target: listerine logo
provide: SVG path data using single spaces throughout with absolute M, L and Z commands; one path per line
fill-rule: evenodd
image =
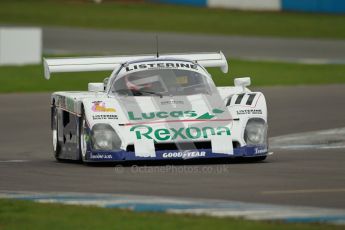
M 196 127 L 192 127 L 184 128 L 186 127 L 176 128 L 165 128 L 155 129 L 155 131 L 152 127 L 145 125 L 136 125 L 131 128 L 130 131 L 135 133 L 136 139 L 152 139 L 160 141 L 174 140 L 179 139 L 187 140 L 188 139 L 193 139 L 208 138 L 213 135 L 224 135 L 231 136 L 230 128 L 222 126 L 214 128 L 215 127 L 201 127 L 203 128 Z
M 129 121 L 130 120 L 147 120 L 156 119 L 177 118 L 179 119 L 184 118 L 194 118 L 197 120 L 206 120 L 214 118 L 216 115 L 214 114 L 220 114 L 224 112 L 223 110 L 218 109 L 214 109 L 213 108 L 212 113 L 207 112 L 203 114 L 199 115 L 196 111 L 175 111 L 167 112 L 163 111 L 155 112 L 144 113 L 144 112 L 137 114 L 131 111 L 128 112 Z

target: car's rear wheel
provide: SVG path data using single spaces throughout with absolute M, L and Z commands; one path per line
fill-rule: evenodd
M 59 136 L 59 127 L 58 129 L 59 122 L 58 115 L 58 111 L 55 105 L 53 105 L 52 110 L 52 132 L 53 150 L 54 156 L 56 160 L 61 160 L 59 157 L 59 156 L 61 152 L 61 144 L 60 144 L 58 136 Z

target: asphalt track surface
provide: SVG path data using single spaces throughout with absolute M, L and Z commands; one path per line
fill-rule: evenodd
M 185 165 L 181 164 L 169 165 L 149 165 L 117 167 L 110 165 L 89 166 L 73 163 L 57 163 L 53 157 L 51 141 L 49 109 L 49 101 L 50 95 L 46 93 L 37 94 L 10 94 L 0 95 L 0 125 L 1 129 L 0 140 L 0 190 L 15 191 L 62 192 L 106 193 L 148 195 L 200 198 L 208 198 L 251 202 L 323 207 L 345 208 L 345 149 L 313 150 L 298 151 L 274 150 L 275 154 L 262 163 L 238 163 L 234 162 L 206 164 L 205 162 Z M 267 98 L 269 109 L 270 137 L 286 134 L 341 127 L 345 127 L 345 85 L 332 85 L 330 86 L 291 87 L 274 87 L 262 89 Z
M 43 47 L 45 53 L 56 54 L 110 54 L 114 55 L 123 54 L 144 54 L 156 52 L 156 35 L 159 35 L 159 50 L 163 53 L 188 52 L 206 52 L 222 50 L 228 58 L 252 59 L 257 60 L 269 60 L 293 62 L 314 63 L 345 63 L 345 41 L 337 40 L 315 39 L 304 39 L 282 38 L 231 36 L 219 35 L 186 34 L 165 32 L 145 32 L 102 30 L 74 28 L 54 27 L 45 27 L 43 30 Z

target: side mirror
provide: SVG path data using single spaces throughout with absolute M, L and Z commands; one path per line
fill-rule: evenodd
M 234 81 L 234 85 L 237 87 L 242 87 L 243 89 L 243 91 L 245 91 L 245 87 L 250 86 L 251 84 L 251 78 L 249 77 L 246 77 L 242 78 L 235 78 Z
M 93 92 L 104 92 L 104 84 L 102 83 L 88 83 L 88 91 Z

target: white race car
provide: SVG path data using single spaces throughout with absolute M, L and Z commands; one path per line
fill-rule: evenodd
M 260 92 L 252 92 L 246 87 L 250 85 L 250 78 L 236 78 L 233 86 L 225 87 L 216 87 L 211 76 L 205 68 L 210 67 L 220 67 L 225 74 L 228 70 L 228 63 L 222 52 L 217 53 L 204 53 L 130 56 L 44 59 L 44 63 L 46 80 L 50 78 L 50 74 L 56 72 L 99 71 L 111 70 L 112 74 L 101 83 L 89 83 L 87 92 L 56 92 L 51 95 L 51 125 L 53 137 L 53 148 L 56 159 L 61 160 L 65 159 L 86 162 L 112 161 L 116 162 L 146 160 L 179 160 L 210 158 L 250 158 L 256 160 L 264 160 L 268 154 L 267 133 L 267 109 L 264 95 Z

